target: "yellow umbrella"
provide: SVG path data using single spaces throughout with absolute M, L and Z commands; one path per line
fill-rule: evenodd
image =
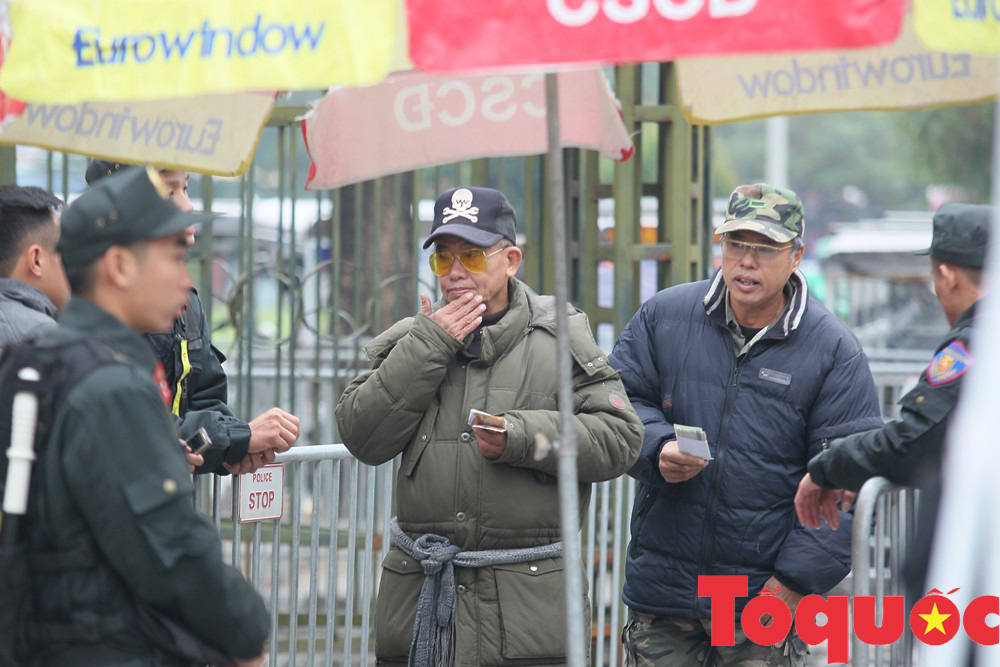
M 241 0 L 175 0 L 165 12 L 160 0 L 11 0 L 9 9 L 12 32 L 11 48 L 0 78 L 0 86 L 9 96 L 30 102 L 77 103 L 84 101 L 148 100 L 243 91 L 324 89 L 335 84 L 375 83 L 386 75 L 392 58 L 399 6 L 397 0 L 297 0 L 293 3 Z

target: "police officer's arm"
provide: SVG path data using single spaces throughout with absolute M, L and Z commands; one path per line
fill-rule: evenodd
M 188 410 L 178 421 L 178 432 L 182 438 L 188 437 L 200 427 L 205 427 L 213 446 L 203 453 L 204 463 L 195 471 L 199 473 L 214 472 L 226 474 L 222 464 L 234 464 L 240 462 L 247 454 L 251 433 L 248 424 L 236 418 L 228 403 L 228 381 L 222 366 L 225 356 L 211 344 L 209 325 L 198 297 L 192 292 L 188 307 L 198 312 L 192 314 L 200 319 L 201 343 L 196 362 L 199 372 L 192 374 L 188 382 L 189 399 Z
M 808 451 L 803 463 L 821 450 L 829 439 L 872 428 L 882 423 L 876 391 L 867 360 L 856 341 L 846 339 L 810 410 L 807 427 Z M 785 586 L 800 594 L 824 594 L 846 576 L 850 568 L 851 552 L 851 516 L 841 512 L 839 529 L 835 532 L 825 523 L 820 530 L 809 530 L 797 522 L 781 546 L 775 564 L 774 576 Z M 774 481 L 788 486 L 789 511 L 799 482 L 805 471 L 803 470 L 792 478 Z
M 674 426 L 666 418 L 661 406 L 660 377 L 652 344 L 657 338 L 656 323 L 650 319 L 652 314 L 646 303 L 640 308 L 621 333 L 609 358 L 610 364 L 621 372 L 621 380 L 631 402 L 645 428 L 641 451 L 635 464 L 628 470 L 628 474 L 643 483 L 656 488 L 667 488 L 671 486 L 663 477 L 659 468 L 659 454 L 665 442 L 675 438 Z
M 412 438 L 446 374 L 447 366 L 463 344 L 425 315 L 420 313 L 415 318 L 403 320 L 372 341 L 365 349 L 373 364 L 372 369 L 359 375 L 348 387 L 338 401 L 335 412 L 340 437 L 353 455 L 366 464 L 377 465 L 389 460 L 403 451 Z
M 222 563 L 220 538 L 209 520 L 197 513 L 192 502 L 193 486 L 163 403 L 151 379 L 139 377 L 131 369 L 119 367 L 97 371 L 71 394 L 57 431 L 64 439 L 62 454 L 63 471 L 70 493 L 87 522 L 102 553 L 140 601 L 151 606 L 233 658 L 249 659 L 260 655 L 268 634 L 269 617 L 263 601 L 238 571 Z
M 870 477 L 882 476 L 897 484 L 915 485 L 921 466 L 939 461 L 946 428 L 947 417 L 957 402 L 961 379 L 957 378 L 945 384 L 933 386 L 922 375 L 918 385 L 899 401 L 902 407 L 900 420 L 889 423 L 878 429 L 852 435 L 832 442 L 829 449 L 819 454 L 810 461 L 808 469 L 813 482 L 822 487 L 858 490 Z
M 177 431 L 182 439 L 189 437 L 200 427 L 204 427 L 213 444 L 203 453 L 204 463 L 195 470 L 197 474 L 213 472 L 220 474 L 228 474 L 222 464 L 234 464 L 240 462 L 246 455 L 250 439 L 250 429 L 247 423 L 214 410 L 200 410 L 187 412 L 183 418 L 175 418 Z

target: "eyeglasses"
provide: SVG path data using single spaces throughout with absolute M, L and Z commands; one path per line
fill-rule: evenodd
M 482 248 L 468 248 L 460 251 L 456 254 L 451 251 L 443 250 L 432 253 L 429 258 L 430 267 L 433 273 L 440 277 L 447 275 L 451 270 L 457 256 L 462 265 L 469 271 L 475 273 L 481 273 L 486 270 L 488 258 L 506 250 L 510 246 L 506 246 L 488 254 Z
M 745 242 L 728 239 L 723 239 L 722 244 L 723 257 L 730 260 L 737 260 L 742 259 L 747 252 L 751 252 L 755 260 L 766 263 L 767 262 L 776 260 L 782 252 L 792 247 L 795 245 L 791 243 L 781 246 L 775 246 L 764 244 Z

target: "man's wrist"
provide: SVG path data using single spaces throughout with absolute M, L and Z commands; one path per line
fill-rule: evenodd
M 776 573 L 771 576 L 777 584 L 783 591 L 792 593 L 800 598 L 805 597 L 809 593 L 798 590 L 796 586 L 788 585 L 782 577 Z

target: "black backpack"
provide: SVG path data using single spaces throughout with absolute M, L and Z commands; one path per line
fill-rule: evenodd
M 31 341 L 6 348 L 0 366 L 0 499 L 6 489 L 8 462 L 7 453 L 11 440 L 13 402 L 16 394 L 26 390 L 37 397 L 38 409 L 34 441 L 35 455 L 29 491 L 29 506 L 39 498 L 34 492 L 54 419 L 61 404 L 68 392 L 92 372 L 101 367 L 124 362 L 120 356 L 104 344 L 88 339 L 78 339 L 52 346 L 38 346 Z M 14 667 L 25 664 L 25 633 L 30 611 L 30 576 L 22 516 L 0 516 L 0 601 L 0 667 Z M 36 369 L 37 374 L 21 372 L 30 368 Z
M 102 342 L 92 339 L 77 339 L 60 345 L 39 346 L 33 341 L 6 348 L 0 367 L 0 499 L 5 491 L 8 465 L 7 450 L 10 445 L 14 396 L 23 390 L 34 393 L 39 404 L 34 441 L 35 451 L 28 505 L 31 516 L 39 513 L 31 508 L 44 502 L 37 485 L 54 419 L 68 392 L 98 368 L 116 364 L 129 364 L 127 360 Z M 4 517 L 0 515 L 0 645 L 0 667 L 21 667 L 29 663 L 27 634 L 30 616 L 31 569 L 23 518 L 18 516 Z M 230 660 L 167 617 L 135 600 L 138 628 L 153 645 L 168 655 L 196 664 L 224 664 Z M 34 368 L 39 378 L 36 382 L 21 376 L 24 368 Z

